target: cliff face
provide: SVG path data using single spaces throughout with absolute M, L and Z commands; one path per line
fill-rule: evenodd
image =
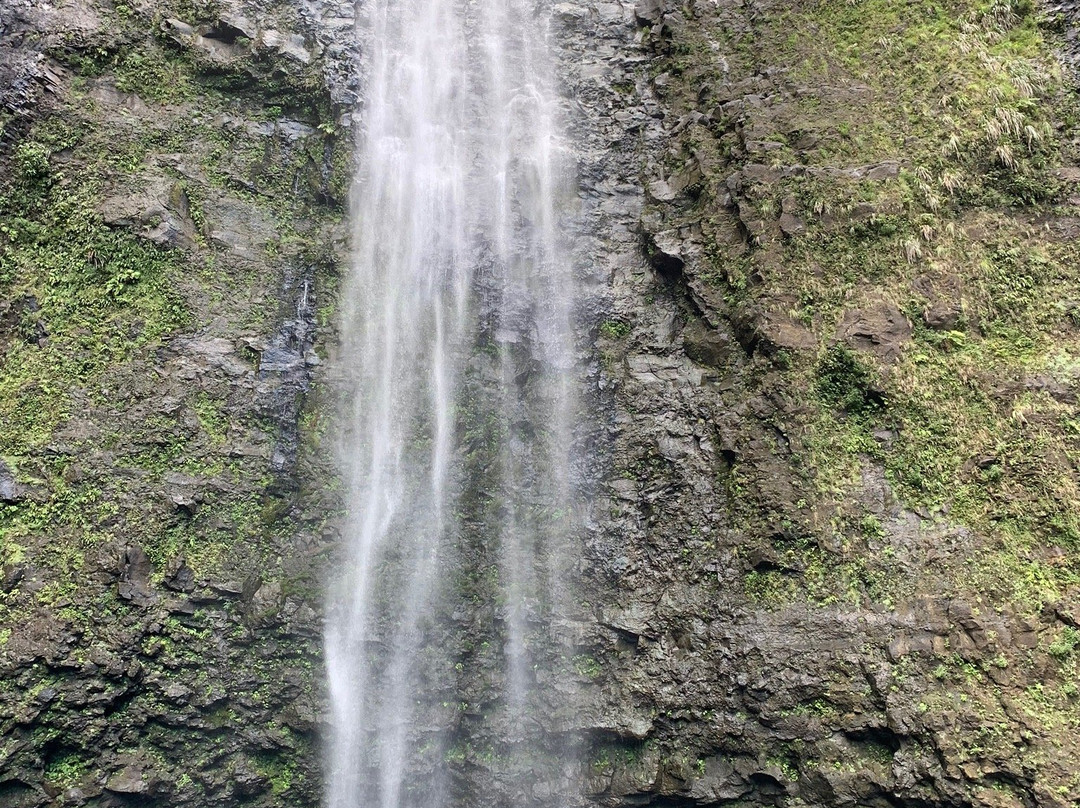
M 586 305 L 596 320 L 593 415 L 602 423 L 590 472 L 599 485 L 581 569 L 579 672 L 587 799 L 602 805 L 1067 806 L 1080 800 L 1078 656 L 1077 346 L 1080 324 L 1074 81 L 1053 50 L 1076 40 L 1073 5 L 1024 2 L 721 2 L 685 5 L 646 0 L 636 4 L 557 5 L 553 40 L 570 97 L 586 224 L 574 247 L 595 285 Z M 320 579 L 332 552 L 337 502 L 329 449 L 335 288 L 346 255 L 351 109 L 362 68 L 347 2 L 37 2 L 0 0 L 0 671 L 0 805 L 316 805 L 318 798 Z M 498 776 L 498 756 L 469 746 L 445 761 L 461 788 Z
M 311 465 L 321 417 L 310 402 L 319 395 L 320 335 L 331 320 L 352 142 L 337 120 L 347 90 L 324 66 L 348 62 L 334 37 L 350 40 L 351 24 L 323 3 L 321 28 L 310 25 L 315 6 L 203 3 L 0 3 L 0 123 L 3 143 L 0 173 L 0 524 L 2 576 L 0 805 L 316 803 L 320 789 L 315 730 L 320 712 L 318 546 L 334 505 L 321 502 L 327 474 Z
M 1063 806 L 1076 803 L 1077 660 L 1076 245 L 1075 101 L 1072 76 L 1058 66 L 1050 45 L 1076 24 L 1067 7 L 1044 16 L 1030 3 L 639 3 L 634 9 L 648 63 L 613 103 L 650 133 L 649 113 L 662 121 L 659 140 L 640 142 L 646 190 L 640 229 L 652 271 L 616 271 L 612 314 L 599 333 L 607 377 L 615 384 L 614 461 L 593 573 L 609 587 L 597 606 L 598 716 L 624 716 L 595 748 L 595 790 L 606 803 Z

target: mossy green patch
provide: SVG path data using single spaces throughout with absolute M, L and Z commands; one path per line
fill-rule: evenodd
M 106 367 L 126 361 L 186 322 L 185 307 L 173 284 L 181 268 L 180 259 L 123 231 L 106 227 L 96 209 L 100 194 L 99 180 L 90 172 L 69 173 L 53 162 L 54 149 L 78 147 L 78 129 L 70 130 L 60 139 L 55 132 L 33 133 L 16 146 L 17 170 L 0 189 L 0 288 L 6 298 L 19 301 L 14 339 L 7 339 L 0 375 L 0 453 L 23 454 L 46 443 L 57 425 L 70 416 L 70 396 L 75 389 L 86 390 Z
M 70 788 L 91 772 L 91 761 L 81 753 L 73 751 L 67 751 L 52 758 L 46 763 L 44 773 L 46 781 L 55 787 L 64 788 Z
M 810 85 L 842 81 L 863 95 L 863 102 L 874 106 L 874 115 L 859 115 L 863 103 L 812 114 L 816 123 L 824 114 L 835 118 L 836 135 L 800 155 L 820 165 L 857 165 L 901 156 L 930 174 L 919 183 L 931 208 L 961 188 L 969 199 L 1008 198 L 1026 201 L 1045 197 L 1055 184 L 1045 171 L 1055 140 L 1048 108 L 1038 101 L 1060 80 L 1060 70 L 1045 44 L 1034 11 L 1022 3 L 979 4 L 968 1 L 896 3 L 885 0 L 862 0 L 856 3 L 821 2 L 815 6 L 790 9 L 776 20 L 776 31 L 782 31 L 785 20 L 802 32 L 796 39 L 788 35 L 780 45 L 783 54 L 799 55 L 793 80 Z
M 269 781 L 271 790 L 276 797 L 284 794 L 294 787 L 303 777 L 296 764 L 287 754 L 277 755 L 267 754 L 256 758 L 255 764 L 258 771 Z
M 708 262 L 688 269 L 720 289 L 733 314 L 763 306 L 807 328 L 818 339 L 818 350 L 787 352 L 772 364 L 804 409 L 797 417 L 802 443 L 792 462 L 805 478 L 811 528 L 818 540 L 804 550 L 780 546 L 776 565 L 747 573 L 746 593 L 757 602 L 776 603 L 830 589 L 892 600 L 907 587 L 878 586 L 877 575 L 890 576 L 890 562 L 864 543 L 889 548 L 889 521 L 864 529 L 858 507 L 868 468 L 882 470 L 897 506 L 917 509 L 934 529 L 967 528 L 972 532 L 921 574 L 943 578 L 939 585 L 965 591 L 974 587 L 1033 610 L 1061 596 L 1079 581 L 1080 500 L 1076 442 L 1080 413 L 1069 390 L 1080 376 L 1079 254 L 1058 166 L 1077 160 L 1071 132 L 1080 109 L 1033 4 L 1024 0 L 918 0 L 790 3 L 746 26 L 728 23 L 727 10 L 698 10 L 692 23 L 648 32 L 663 57 L 654 70 L 674 78 L 657 89 L 679 112 L 708 111 L 709 118 L 685 126 L 664 159 L 669 172 L 694 164 L 704 175 L 668 228 L 701 222 Z M 845 340 L 846 315 L 884 306 L 903 313 L 913 329 L 888 356 Z M 769 99 L 723 115 L 713 102 L 739 97 L 739 79 Z M 781 232 L 781 213 L 799 217 L 798 231 Z M 817 579 L 812 570 L 832 565 L 845 574 Z M 860 552 L 872 558 L 866 570 L 848 568 Z M 745 244 L 732 246 L 729 232 L 744 228 Z M 769 529 L 744 515 L 749 530 Z M 732 501 L 739 505 L 746 490 L 732 490 Z M 737 187 L 728 178 L 747 166 Z M 730 192 L 738 205 L 721 206 Z

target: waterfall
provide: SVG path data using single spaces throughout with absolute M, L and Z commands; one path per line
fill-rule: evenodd
M 571 455 L 577 372 L 573 336 L 574 277 L 559 235 L 576 200 L 558 130 L 559 104 L 547 47 L 547 24 L 525 0 L 367 0 L 360 9 L 365 72 L 353 209 L 354 259 L 342 306 L 342 373 L 349 378 L 341 457 L 350 511 L 327 608 L 326 657 L 333 723 L 326 766 L 328 808 L 436 808 L 446 805 L 564 805 L 572 753 L 559 736 L 556 715 L 568 702 L 567 650 L 557 628 L 573 554 L 575 513 Z M 459 764 L 476 757 L 504 776 L 490 794 L 477 793 Z

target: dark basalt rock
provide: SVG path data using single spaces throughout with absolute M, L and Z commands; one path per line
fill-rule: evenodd
M 877 301 L 866 307 L 849 311 L 839 326 L 839 336 L 857 349 L 873 352 L 886 362 L 894 362 L 899 359 L 904 346 L 911 339 L 912 325 L 892 301 L 882 300 Z

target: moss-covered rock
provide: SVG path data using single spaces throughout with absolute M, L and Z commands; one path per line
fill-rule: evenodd
M 0 205 L 0 444 L 5 483 L 0 510 L 0 561 L 3 565 L 0 730 L 6 744 L 0 767 L 4 804 L 118 804 L 132 798 L 186 804 L 313 804 L 320 790 L 315 737 L 320 710 L 318 570 L 333 474 L 314 435 L 301 439 L 316 388 L 323 330 L 316 312 L 333 307 L 350 138 L 339 122 L 325 30 L 316 34 L 292 4 L 178 3 L 92 3 L 52 8 L 14 8 L 4 27 L 5 71 L 15 78 L 3 96 Z
M 609 582 L 592 655 L 600 665 L 598 714 L 628 717 L 597 722 L 597 793 L 609 804 L 956 805 L 1065 805 L 1077 800 L 1075 736 L 1078 716 L 1069 628 L 1078 584 L 1073 525 L 1077 518 L 1073 377 L 1076 331 L 1071 311 L 1078 278 L 1070 244 L 1075 212 L 1075 78 L 1057 62 L 1058 35 L 1074 10 L 1047 18 L 1032 2 L 805 2 L 638 3 L 635 13 L 648 58 L 631 89 L 612 86 L 609 100 L 625 121 L 643 108 L 662 121 L 663 135 L 638 141 L 647 196 L 639 227 L 652 278 L 616 273 L 612 316 L 632 328 L 602 345 L 618 408 L 605 550 L 591 558 L 594 580 Z M 629 734 L 630 716 L 645 720 L 646 732 Z M 647 750 L 624 761 L 610 750 Z

